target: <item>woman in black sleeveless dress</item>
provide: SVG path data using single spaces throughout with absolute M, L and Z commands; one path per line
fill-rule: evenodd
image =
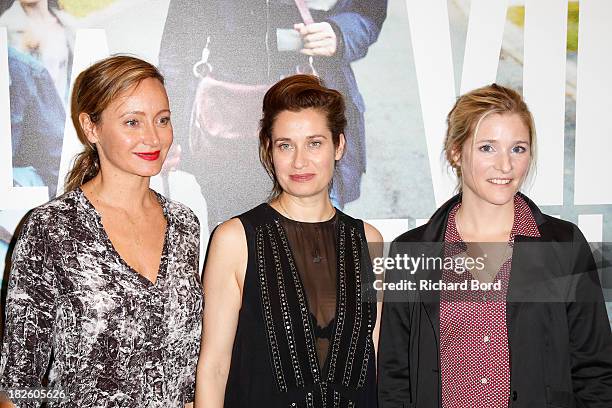
M 260 135 L 260 158 L 275 184 L 270 201 L 220 225 L 212 237 L 204 275 L 206 307 L 203 338 L 196 390 L 196 407 L 376 407 L 376 387 L 375 350 L 378 316 L 376 299 L 371 290 L 374 278 L 370 257 L 381 256 L 376 248 L 371 254 L 367 242 L 382 242 L 381 234 L 367 223 L 354 219 L 334 208 L 329 198 L 329 189 L 336 162 L 342 157 L 345 141 L 342 133 L 346 123 L 343 100 L 338 92 L 324 87 L 315 76 L 297 75 L 282 80 L 270 89 L 264 99 Z

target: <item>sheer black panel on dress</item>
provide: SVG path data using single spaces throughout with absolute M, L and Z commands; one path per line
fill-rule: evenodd
M 332 219 L 322 222 L 311 223 L 295 221 L 282 216 L 281 222 L 286 232 L 300 278 L 304 287 L 310 312 L 314 323 L 317 354 L 320 366 L 324 367 L 329 347 L 330 340 L 333 334 L 333 328 L 336 312 L 337 265 L 336 254 L 337 214 Z

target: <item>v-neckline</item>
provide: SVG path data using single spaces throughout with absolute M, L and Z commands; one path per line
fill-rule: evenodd
M 330 360 L 335 346 L 337 335 L 337 318 L 340 311 L 340 276 L 339 271 L 341 258 L 338 254 L 340 239 L 340 225 L 337 226 L 335 233 L 336 267 L 336 271 L 335 275 L 336 285 L 335 314 L 330 324 L 333 324 L 332 331 L 332 335 L 329 341 L 328 351 L 322 368 L 319 361 L 316 346 L 315 328 L 313 320 L 311 316 L 311 309 L 301 275 L 296 264 L 293 249 L 287 238 L 287 232 L 280 219 L 287 219 L 296 222 L 300 222 L 288 218 L 283 215 L 268 203 L 265 205 L 272 211 L 275 221 L 277 221 L 282 235 L 282 239 L 286 240 L 289 252 L 288 254 L 290 263 L 296 270 L 298 289 L 304 300 L 304 305 L 308 312 L 308 327 L 312 342 L 313 351 L 315 354 L 316 366 L 322 382 L 328 382 Z M 337 208 L 335 214 L 329 221 L 337 217 L 338 223 L 340 223 L 341 213 Z
M 162 209 L 166 224 L 162 249 L 159 260 L 158 269 L 155 281 L 149 279 L 130 265 L 121 255 L 117 250 L 111 240 L 102 222 L 102 217 L 100 213 L 85 194 L 81 187 L 77 187 L 76 191 L 81 195 L 88 208 L 95 214 L 98 227 L 107 248 L 117 259 L 119 263 L 134 275 L 148 287 L 157 287 L 160 279 L 164 277 L 167 266 L 167 260 L 169 240 L 168 239 L 171 226 L 170 218 L 168 215 L 165 198 L 155 191 L 151 189 Z
M 508 258 L 502 261 L 493 278 L 492 282 L 498 281 L 498 276 L 501 274 L 502 270 L 507 263 L 512 261 L 514 241 L 516 234 L 516 203 L 514 203 L 514 208 L 513 223 L 506 244 L 510 249 Z M 454 231 L 458 238 L 458 241 L 450 243 L 454 245 L 460 245 L 464 251 L 468 256 L 467 249 L 468 242 L 465 242 L 459 231 L 457 216 L 457 213 L 462 204 L 460 201 L 452 210 L 452 219 Z M 472 270 L 467 270 L 471 278 L 475 280 L 480 281 L 477 277 L 473 275 Z M 501 244 L 504 243 L 503 241 L 493 242 Z

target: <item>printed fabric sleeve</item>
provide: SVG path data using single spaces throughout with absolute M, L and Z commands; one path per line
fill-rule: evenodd
M 56 279 L 50 260 L 48 238 L 43 230 L 46 220 L 37 217 L 35 211 L 27 220 L 20 234 L 13 252 L 6 303 L 6 315 L 2 351 L 0 362 L 0 389 L 31 387 L 40 387 L 48 366 L 51 354 L 55 314 L 55 302 L 57 294 Z

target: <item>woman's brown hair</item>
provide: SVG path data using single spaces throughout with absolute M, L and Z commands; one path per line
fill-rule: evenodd
M 66 176 L 64 191 L 69 191 L 73 190 L 95 177 L 101 168 L 98 153 L 95 145 L 89 142 L 79 120 L 80 113 L 86 113 L 94 124 L 100 123 L 102 113 L 113 100 L 127 90 L 138 85 L 143 80 L 149 78 L 157 79 L 163 84 L 165 80 L 155 66 L 138 58 L 120 55 L 107 58 L 97 62 L 79 74 L 75 82 L 71 97 L 71 118 L 79 139 L 85 149 L 75 157 L 72 167 Z
M 282 111 L 289 111 L 296 112 L 310 108 L 318 110 L 325 114 L 328 127 L 332 134 L 333 145 L 337 148 L 340 142 L 340 135 L 344 133 L 347 122 L 345 111 L 345 103 L 343 97 L 338 91 L 325 87 L 321 79 L 312 75 L 298 74 L 283 79 L 271 87 L 265 95 L 263 100 L 262 117 L 260 121 L 259 140 L 259 154 L 260 160 L 273 182 L 273 188 L 269 198 L 271 201 L 282 193 L 282 189 L 275 175 L 272 153 L 273 149 L 272 138 L 272 129 L 276 118 Z
M 520 94 L 509 88 L 494 83 L 471 91 L 459 97 L 447 117 L 447 131 L 444 144 L 444 152 L 446 159 L 455 172 L 458 178 L 458 190 L 461 190 L 462 178 L 461 168 L 458 164 L 456 158 L 461 151 L 465 143 L 470 137 L 475 136 L 482 120 L 490 114 L 515 114 L 519 116 L 529 131 L 531 161 L 528 175 L 533 168 L 536 160 L 536 136 L 534 120 L 530 111 Z

